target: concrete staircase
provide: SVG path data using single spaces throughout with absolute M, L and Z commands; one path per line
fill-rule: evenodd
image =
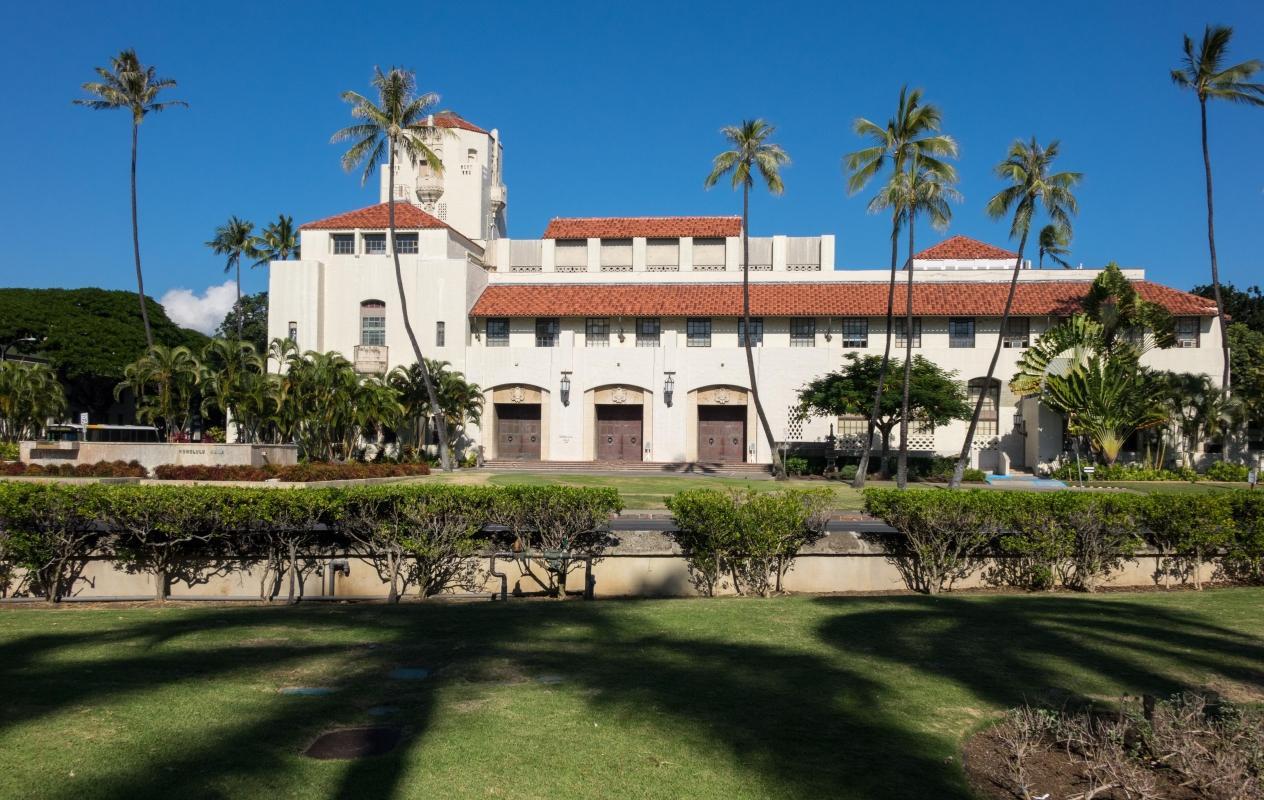
M 496 471 L 518 471 L 572 473 L 601 473 L 655 475 L 690 475 L 728 477 L 748 477 L 752 478 L 771 477 L 770 465 L 747 463 L 728 464 L 695 462 L 610 462 L 588 461 L 519 461 L 499 459 L 493 459 L 485 462 L 484 469 Z

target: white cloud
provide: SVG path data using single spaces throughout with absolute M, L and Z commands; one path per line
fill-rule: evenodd
M 236 303 L 235 281 L 229 280 L 220 285 L 209 286 L 200 296 L 191 290 L 183 288 L 172 289 L 163 295 L 159 301 L 164 307 L 169 318 L 178 325 L 211 335 Z

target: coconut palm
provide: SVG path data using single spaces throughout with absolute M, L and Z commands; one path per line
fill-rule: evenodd
M 1012 212 L 1010 236 L 1020 240 L 996 343 L 983 385 L 991 386 L 1011 313 L 1026 246 L 1034 216 L 1042 207 L 1051 222 L 1070 232 L 1071 218 L 1079 209 L 1073 190 L 1082 178 L 1081 173 L 1050 171 L 1059 153 L 1059 141 L 1051 141 L 1047 147 L 1041 146 L 1034 137 L 1029 142 L 1015 141 L 1011 146 L 1006 159 L 995 167 L 996 175 L 1011 184 L 991 198 L 986 207 L 989 216 L 996 220 Z M 949 485 L 954 488 L 959 487 L 971 452 L 974 436 L 988 392 L 981 390 Z
M 128 388 L 134 392 L 137 402 L 137 419 L 156 426 L 161 424 L 165 429 L 168 440 L 177 433 L 187 429 L 191 414 L 193 393 L 201 379 L 201 367 L 196 357 L 189 348 L 182 346 L 170 347 L 160 344 L 152 347 L 140 358 L 124 368 L 124 380 L 117 384 L 114 393 L 117 401 Z
M 238 441 L 253 441 L 253 432 L 257 426 L 252 424 L 243 428 L 241 408 L 245 396 L 251 385 L 252 377 L 264 373 L 264 363 L 251 343 L 238 340 L 214 338 L 202 349 L 200 362 L 201 376 L 202 414 L 214 409 L 236 425 Z
M 273 261 L 285 261 L 291 258 L 301 258 L 300 240 L 291 216 L 280 214 L 276 220 L 268 224 L 256 239 L 255 247 L 259 258 L 252 266 L 264 266 Z
M 53 369 L 46 364 L 3 361 L 0 365 L 0 442 L 15 442 L 20 440 L 36 438 L 43 430 L 48 419 L 61 416 L 66 410 L 66 400 L 64 392 Z
M 1055 263 L 1066 269 L 1071 267 L 1065 257 L 1069 255 L 1070 231 L 1051 223 L 1041 228 L 1038 237 L 1039 268 L 1043 269 L 1043 262 L 1046 255 Z
M 342 165 L 348 172 L 363 164 L 362 184 L 369 180 L 385 159 L 388 166 L 388 214 L 389 244 L 393 259 L 404 326 L 422 375 L 432 413 L 440 429 L 439 445 L 441 466 L 446 471 L 451 471 L 453 466 L 448 447 L 446 421 L 441 413 L 434 383 L 425 366 L 425 360 L 409 317 L 401 267 L 395 243 L 395 162 L 400 154 L 414 162 L 423 161 L 438 175 L 443 171 L 440 157 L 425 142 L 437 129 L 430 126 L 429 116 L 439 99 L 436 93 L 417 94 L 414 74 L 409 71 L 394 67 L 385 73 L 376 67 L 372 84 L 378 95 L 378 104 L 354 91 L 343 92 L 342 98 L 352 106 L 351 115 L 360 121 L 335 133 L 331 139 L 333 143 L 353 141 L 354 145 L 342 155 Z
M 776 128 L 761 119 L 744 120 L 740 125 L 723 127 L 721 133 L 732 147 L 714 157 L 712 170 L 703 184 L 709 190 L 725 175 L 730 175 L 733 189 L 741 187 L 743 195 L 742 234 L 743 263 L 742 303 L 743 338 L 751 395 L 761 427 L 771 452 L 774 476 L 779 480 L 784 480 L 786 476 L 758 390 L 750 336 L 751 325 L 749 279 L 749 195 L 757 174 L 771 194 L 780 195 L 785 190 L 779 170 L 790 162 L 790 158 L 780 146 L 769 141 Z
M 243 259 L 252 260 L 258 259 L 260 252 L 256 246 L 253 223 L 233 215 L 227 222 L 216 229 L 214 238 L 205 244 L 216 254 L 226 256 L 225 273 L 235 271 L 236 297 L 235 307 L 240 313 L 241 299 L 241 263 Z M 241 339 L 243 314 L 237 313 L 237 339 Z
M 854 133 L 870 140 L 870 145 L 844 156 L 844 167 L 848 174 L 848 192 L 855 195 L 890 164 L 893 178 L 869 207 L 871 211 L 881 210 L 874 203 L 890 208 L 892 215 L 890 274 L 888 290 L 887 319 L 883 360 L 865 441 L 853 486 L 862 489 L 866 477 L 875 422 L 881 407 L 881 389 L 885 384 L 885 375 L 889 366 L 893 327 L 899 233 L 903 219 L 901 208 L 895 204 L 887 205 L 878 199 L 891 190 L 895 176 L 903 173 L 911 157 L 917 155 L 925 170 L 938 171 L 947 166 L 943 159 L 957 156 L 957 145 L 951 137 L 940 133 L 941 115 L 937 106 L 921 103 L 922 92 L 919 88 L 909 92 L 907 86 L 901 88 L 896 115 L 883 127 L 865 118 L 858 118 L 853 125 Z
M 130 169 L 132 234 L 135 266 L 141 315 L 148 347 L 154 346 L 145 299 L 139 242 L 137 199 L 137 159 L 139 126 L 146 116 L 173 107 L 187 107 L 187 102 L 180 100 L 159 101 L 158 96 L 162 91 L 176 86 L 176 80 L 157 77 L 154 66 L 146 67 L 139 60 L 135 50 L 129 49 L 110 59 L 110 67 L 95 67 L 96 71 L 101 80 L 84 83 L 81 87 L 92 97 L 75 99 L 73 103 L 95 110 L 127 109 L 132 114 L 131 142 L 131 164 Z
M 1264 84 L 1250 82 L 1252 77 L 1264 67 L 1264 63 L 1254 59 L 1230 66 L 1224 65 L 1233 31 L 1231 27 L 1208 25 L 1198 46 L 1187 34 L 1183 40 L 1183 64 L 1171 72 L 1171 78 L 1176 85 L 1194 92 L 1199 100 L 1202 149 L 1206 188 L 1207 224 L 1213 294 L 1216 301 L 1223 354 L 1222 391 L 1228 392 L 1230 377 L 1230 354 L 1227 327 L 1219 279 L 1214 230 L 1213 185 L 1207 133 L 1207 104 L 1209 100 L 1219 100 L 1255 106 L 1264 106 Z

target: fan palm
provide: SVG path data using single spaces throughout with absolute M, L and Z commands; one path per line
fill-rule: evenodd
M 1199 100 L 1202 149 L 1206 189 L 1207 225 L 1213 293 L 1217 308 L 1223 355 L 1222 391 L 1228 392 L 1230 377 L 1230 354 L 1227 327 L 1219 279 L 1214 230 L 1213 185 L 1207 133 L 1207 104 L 1209 100 L 1220 100 L 1259 107 L 1264 105 L 1264 84 L 1250 82 L 1252 77 L 1264 67 L 1264 63 L 1254 59 L 1230 66 L 1225 65 L 1233 29 L 1229 27 L 1208 25 L 1205 29 L 1202 39 L 1198 46 L 1187 34 L 1183 40 L 1184 59 L 1181 67 L 1171 71 L 1171 78 L 1176 85 L 1194 92 Z
M 158 101 L 158 96 L 163 90 L 175 87 L 177 83 L 173 79 L 157 77 L 154 66 L 146 67 L 139 60 L 135 50 L 129 49 L 110 59 L 110 67 L 95 67 L 96 71 L 101 80 L 85 83 L 81 86 L 91 97 L 75 99 L 73 103 L 95 110 L 127 109 L 132 114 L 131 142 L 131 211 L 134 258 L 141 314 L 147 346 L 153 347 L 153 339 L 145 300 L 139 241 L 137 199 L 137 162 L 139 126 L 146 116 L 173 107 L 187 107 L 187 102 L 179 100 Z
M 272 261 L 284 261 L 292 258 L 301 258 L 300 240 L 291 216 L 280 214 L 277 219 L 266 226 L 255 242 L 258 260 L 252 265 L 256 267 L 266 265 Z
M 417 94 L 413 72 L 394 67 L 385 73 L 376 67 L 372 85 L 379 95 L 377 103 L 354 91 L 343 92 L 342 98 L 352 106 L 351 113 L 359 122 L 336 132 L 330 140 L 335 143 L 353 141 L 352 147 L 342 155 L 342 165 L 348 172 L 363 164 L 362 183 L 367 182 L 385 159 L 388 166 L 388 220 L 390 247 L 394 263 L 403 322 L 414 353 L 415 363 L 419 364 L 432 413 L 440 429 L 439 445 L 441 465 L 445 471 L 451 471 L 453 465 L 447 442 L 446 421 L 441 413 L 434 383 L 425 366 L 425 360 L 410 320 L 401 267 L 395 242 L 395 163 L 398 155 L 406 156 L 414 162 L 423 161 L 438 175 L 442 172 L 442 163 L 438 155 L 425 142 L 435 129 L 430 126 L 428 116 L 438 101 L 438 95 L 433 93 Z
M 917 156 L 926 170 L 937 172 L 948 166 L 943 159 L 957 156 L 957 145 L 951 137 L 940 133 L 941 115 L 937 106 L 921 103 L 922 92 L 919 88 L 909 92 L 907 86 L 901 88 L 896 115 L 881 126 L 865 118 L 858 118 L 853 125 L 854 133 L 870 140 L 870 146 L 844 156 L 844 167 L 848 174 L 848 192 L 854 194 L 860 191 L 889 164 L 893 172 L 892 179 L 904 172 L 911 157 Z M 862 489 L 866 477 L 875 422 L 881 407 L 881 392 L 889 364 L 893 329 L 895 288 L 898 263 L 898 238 L 903 217 L 901 207 L 891 203 L 892 222 L 890 272 L 888 292 L 886 331 L 883 359 L 872 411 L 869 416 L 867 434 L 853 486 Z M 893 184 L 889 181 L 882 193 L 889 192 Z M 911 329 L 906 327 L 907 338 L 911 338 Z M 878 210 L 871 201 L 870 211 Z
M 869 203 L 872 211 L 895 209 L 895 215 L 902 216 L 907 226 L 908 250 L 905 314 L 905 348 L 899 445 L 897 468 L 897 486 L 906 489 L 908 457 L 908 425 L 913 343 L 913 293 L 915 238 L 915 222 L 919 213 L 927 214 L 933 228 L 944 230 L 951 220 L 952 212 L 950 202 L 960 200 L 960 195 L 952 185 L 956 180 L 956 172 L 949 164 L 932 159 L 929 166 L 922 163 L 920 156 L 915 153 L 911 158 L 906 170 L 894 174 L 883 190 Z
M 750 335 L 751 327 L 749 280 L 749 195 L 757 174 L 772 195 L 781 195 L 785 189 L 779 170 L 790 162 L 790 158 L 780 146 L 770 141 L 776 128 L 761 119 L 744 120 L 740 125 L 723 127 L 721 133 L 732 147 L 714 157 L 712 170 L 703 184 L 710 189 L 725 175 L 730 175 L 733 189 L 741 187 L 743 194 L 743 212 L 742 216 L 743 272 L 742 297 L 743 340 L 752 400 L 771 453 L 774 476 L 781 481 L 786 475 L 758 390 Z
M 1045 256 L 1065 269 L 1071 267 L 1065 257 L 1069 254 L 1070 232 L 1055 224 L 1048 224 L 1041 228 L 1038 237 L 1039 258 L 1038 267 L 1042 269 Z
M 253 223 L 232 215 L 227 222 L 216 229 L 214 238 L 205 244 L 217 255 L 226 256 L 225 273 L 235 271 L 237 322 L 237 340 L 241 339 L 243 315 L 241 311 L 241 263 L 243 259 L 256 260 L 261 252 L 257 249 Z
M 1006 159 L 995 167 L 996 174 L 1011 184 L 991 198 L 986 207 L 989 216 L 996 220 L 1012 212 L 1010 235 L 1019 239 L 1014 268 L 1000 323 L 997 340 L 983 386 L 991 385 L 1011 313 L 1025 248 L 1035 214 L 1042 208 L 1051 222 L 1070 232 L 1071 218 L 1079 209 L 1073 190 L 1083 177 L 1079 172 L 1051 172 L 1059 151 L 1059 144 L 1055 139 L 1046 147 L 1040 145 L 1034 137 L 1029 142 L 1015 141 L 1011 146 Z M 980 392 L 950 484 L 954 488 L 959 487 L 971 452 L 975 433 L 988 392 Z

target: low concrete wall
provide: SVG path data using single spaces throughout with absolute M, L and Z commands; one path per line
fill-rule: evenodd
M 686 561 L 670 537 L 657 531 L 619 531 L 619 543 L 593 565 L 594 590 L 596 597 L 697 597 Z M 832 533 L 806 549 L 795 561 L 784 582 L 784 590 L 799 593 L 900 591 L 906 588 L 898 570 L 876 543 L 851 532 Z M 170 599 L 247 599 L 260 597 L 261 567 L 237 562 L 203 570 L 192 582 L 174 580 L 170 588 Z M 71 598 L 81 600 L 154 597 L 154 584 L 150 575 L 128 573 L 106 559 L 91 559 L 72 589 Z M 335 575 L 332 596 L 339 598 L 385 598 L 388 589 L 370 561 L 352 557 L 349 576 Z M 1119 587 L 1149 587 L 1160 583 L 1162 554 L 1150 553 L 1129 561 L 1101 585 Z M 330 596 L 328 571 L 324 567 L 330 557 L 308 560 L 302 578 L 302 592 L 306 597 Z M 535 594 L 544 589 L 513 560 L 500 559 L 496 567 L 507 575 L 510 593 Z M 476 592 L 489 597 L 499 591 L 500 581 L 488 575 L 488 556 L 479 558 Z M 976 588 L 988 585 L 982 568 L 953 588 Z M 583 590 L 582 566 L 569 577 L 568 588 L 573 592 Z M 285 597 L 289 576 L 282 576 L 280 596 Z M 1210 565 L 1201 570 L 1205 581 L 1212 576 Z
M 154 468 L 161 465 L 234 466 L 295 465 L 298 461 L 298 450 L 296 445 L 188 443 L 35 442 L 25 441 L 20 444 L 20 461 L 44 465 L 67 464 L 90 464 L 102 461 L 137 461 L 152 473 Z

